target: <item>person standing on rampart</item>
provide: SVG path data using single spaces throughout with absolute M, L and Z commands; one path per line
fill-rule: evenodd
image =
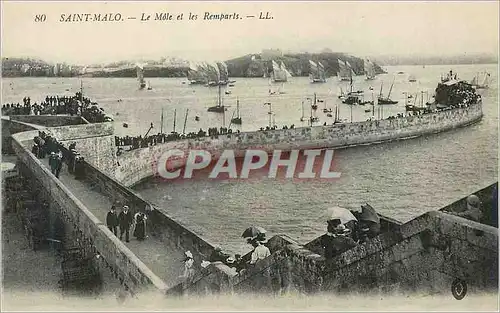
M 126 242 L 129 242 L 129 233 L 133 220 L 133 216 L 131 212 L 130 213 L 129 208 L 126 204 L 123 208 L 123 210 L 119 215 L 120 238 L 121 241 L 123 238 L 123 234 L 125 234 L 125 238 Z
M 116 233 L 118 233 L 117 229 L 119 224 L 118 216 L 116 212 L 115 205 L 113 205 L 110 210 L 107 214 L 106 221 L 107 226 L 114 234 L 115 236 L 119 235 Z

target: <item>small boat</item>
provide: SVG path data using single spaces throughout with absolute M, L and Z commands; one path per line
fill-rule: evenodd
M 330 118 L 334 116 L 330 113 L 329 114 L 328 112 L 327 117 L 331 117 Z
M 237 99 L 237 107 L 236 111 L 237 113 L 237 117 L 232 118 L 231 121 L 232 124 L 240 125 L 242 124 L 242 120 L 240 115 L 239 104 L 239 99 Z
M 477 89 L 487 89 L 489 86 L 489 82 L 488 82 L 490 75 L 489 73 L 483 72 L 485 73 L 481 73 L 483 77 L 481 82 L 479 82 L 479 79 L 480 73 L 479 73 L 475 76 L 471 82 L 471 85 Z
M 139 82 L 139 89 L 141 90 L 145 88 L 146 87 L 146 83 L 144 79 L 144 67 L 138 64 L 136 65 L 137 77 L 137 78 Z
M 199 116 L 195 116 L 195 121 L 199 121 L 200 120 Z
M 364 62 L 364 69 L 366 77 L 366 80 L 371 80 L 375 79 L 375 66 L 373 62 L 372 62 L 368 59 L 367 58 Z
M 399 101 L 391 100 L 390 97 L 394 83 L 394 78 L 392 83 L 387 97 L 383 97 L 383 92 L 382 94 L 383 86 L 383 82 L 381 85 L 380 94 L 379 92 L 378 100 L 378 104 L 381 105 L 388 105 L 397 104 L 398 102 Z
M 372 111 L 371 109 L 366 109 L 364 110 L 366 114 L 367 113 L 368 113 Z
M 122 125 L 124 128 L 128 128 L 128 124 L 127 123 L 123 123 Z
M 309 60 L 309 62 L 311 70 L 310 77 L 311 83 L 324 83 L 326 82 L 325 71 L 323 64 L 320 62 L 317 63 L 311 60 Z
M 221 91 L 221 87 L 219 84 L 218 89 L 218 98 L 217 105 L 215 106 L 209 107 L 207 111 L 210 112 L 219 113 L 223 113 L 228 110 L 227 109 L 222 103 L 222 96 Z
M 234 87 L 234 84 L 230 84 L 227 86 L 231 87 Z
M 337 59 L 339 67 L 339 71 L 337 72 L 337 76 L 340 81 L 352 81 L 352 77 L 354 73 L 350 64 L 348 61 L 343 61 L 339 59 Z
M 414 75 L 410 75 L 408 79 L 409 82 L 416 82 L 417 80 L 415 76 Z
M 404 72 L 403 71 L 400 71 L 396 74 L 402 75 L 400 74 L 404 74 Z
M 226 90 L 225 93 L 227 95 L 231 94 L 231 91 L 230 90 Z
M 148 85 L 147 90 L 152 90 L 152 87 L 149 81 L 148 80 Z

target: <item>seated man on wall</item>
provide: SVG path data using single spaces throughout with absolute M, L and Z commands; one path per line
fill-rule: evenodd
M 321 244 L 324 250 L 324 256 L 327 260 L 331 259 L 356 246 L 356 242 L 352 238 L 346 235 L 350 232 L 341 222 L 340 219 L 336 219 L 328 221 L 327 232 L 321 239 Z
M 481 206 L 482 204 L 480 200 L 476 195 L 472 194 L 473 195 L 468 196 L 466 200 L 466 204 L 467 208 L 465 211 L 461 212 L 447 212 L 453 215 L 459 216 L 476 222 L 483 222 L 484 216 L 483 211 L 482 213 Z

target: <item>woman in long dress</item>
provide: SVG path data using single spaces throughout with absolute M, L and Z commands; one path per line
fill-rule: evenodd
M 137 213 L 135 217 L 136 221 L 136 225 L 135 227 L 134 234 L 133 234 L 137 239 L 138 240 L 144 240 L 145 236 L 145 230 L 146 216 L 142 213 Z

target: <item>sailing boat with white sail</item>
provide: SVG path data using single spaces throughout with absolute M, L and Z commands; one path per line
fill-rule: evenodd
M 142 65 L 138 64 L 136 66 L 137 74 L 137 78 L 139 82 L 139 89 L 141 90 L 145 88 L 146 87 L 146 83 L 144 79 L 144 69 Z
M 288 78 L 292 76 L 286 68 L 283 62 L 280 62 L 279 66 L 273 59 L 272 64 L 273 71 L 272 74 L 272 78 L 274 82 L 287 82 Z
M 187 78 L 189 82 L 189 84 L 193 85 L 196 84 L 205 84 L 206 82 L 206 77 L 202 64 L 190 64 L 190 68 L 187 73 Z
M 309 62 L 311 70 L 310 77 L 311 83 L 325 83 L 326 81 L 325 69 L 321 62 L 315 63 L 314 61 L 310 60 L 309 61 Z
M 220 73 L 218 64 L 214 62 L 215 63 L 206 63 L 205 65 L 207 80 L 207 86 L 219 86 L 220 84 L 221 73 Z
M 337 72 L 337 75 L 340 81 L 349 81 L 352 79 L 353 73 L 352 67 L 348 61 L 345 61 L 345 62 L 339 59 L 338 60 L 339 68 L 339 72 Z
M 366 80 L 371 80 L 375 79 L 375 66 L 373 62 L 372 63 L 369 59 L 365 59 L 367 60 L 364 60 L 364 69 L 366 77 Z
M 471 85 L 477 89 L 487 89 L 489 86 L 489 80 L 490 74 L 486 72 L 482 72 L 484 73 L 479 73 L 475 76 L 471 82 Z M 479 79 L 481 75 L 482 78 L 481 83 L 479 83 Z
M 229 74 L 227 66 L 225 62 L 218 62 L 215 64 L 217 64 L 220 75 L 219 80 L 219 85 L 226 85 L 230 82 L 229 79 Z

